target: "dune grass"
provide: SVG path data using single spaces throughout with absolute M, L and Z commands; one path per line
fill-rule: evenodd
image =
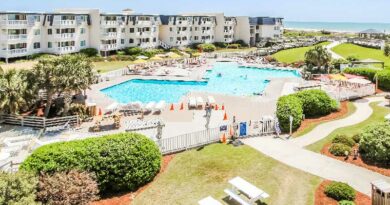
M 226 205 L 226 195 L 223 190 L 232 187 L 228 184 L 228 180 L 236 176 L 242 177 L 270 194 L 270 198 L 264 201 L 268 204 L 283 205 L 288 204 L 292 205 L 313 204 L 314 196 L 314 191 L 321 181 L 320 178 L 283 164 L 276 161 L 247 146 L 234 147 L 230 145 L 214 144 L 205 147 L 199 151 L 195 150 L 187 151 L 176 155 L 169 165 L 165 172 L 160 175 L 147 189 L 135 198 L 132 204 L 146 204 L 150 205 L 157 204 L 195 204 L 204 197 L 211 196 Z
M 390 68 L 390 57 L 386 57 L 383 52 L 382 50 L 364 47 L 353 44 L 348 43 L 344 43 L 332 48 L 332 52 L 333 51 L 345 58 L 352 56 L 356 57 L 360 60 L 368 59 L 368 58 L 377 60 L 384 61 L 387 68 Z
M 361 133 L 366 127 L 371 125 L 376 124 L 385 120 L 384 117 L 388 114 L 390 113 L 390 109 L 386 107 L 380 106 L 379 107 L 379 102 L 374 102 L 370 103 L 370 105 L 373 110 L 373 113 L 369 118 L 362 122 L 358 124 L 350 126 L 337 129 L 330 134 L 330 135 L 323 139 L 313 144 L 306 146 L 307 149 L 319 153 L 323 147 L 327 144 L 331 142 L 331 141 L 335 136 L 340 134 L 342 135 L 346 135 L 352 137 L 353 135 Z
M 338 118 L 332 119 L 334 120 L 329 120 L 318 122 L 311 123 L 309 126 L 304 129 L 297 131 L 294 134 L 293 132 L 293 137 L 299 137 L 304 135 L 308 133 L 314 129 L 316 127 L 321 124 L 331 121 L 335 120 L 339 120 L 347 117 L 354 113 L 356 111 L 356 107 L 352 102 L 348 102 L 348 112 L 344 115 Z
M 304 59 L 305 53 L 309 50 L 313 48 L 314 48 L 314 46 L 311 46 L 307 47 L 293 48 L 291 49 L 283 50 L 272 55 L 277 61 L 285 63 L 291 63 L 301 61 L 305 60 Z M 330 44 L 330 42 L 324 42 L 316 45 L 320 45 L 324 46 Z

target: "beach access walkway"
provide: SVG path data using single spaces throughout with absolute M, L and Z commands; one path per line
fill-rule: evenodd
M 332 43 L 325 46 L 325 47 L 327 50 L 331 55 L 333 59 L 344 59 L 343 57 L 333 51 L 332 52 L 332 48 L 337 46 L 345 42 L 341 41 L 335 41 L 333 42 Z
M 243 142 L 247 145 L 279 161 L 288 165 L 328 180 L 339 181 L 347 183 L 359 191 L 370 196 L 371 188 L 370 183 L 375 180 L 382 179 L 390 182 L 390 177 L 385 176 L 361 167 L 334 159 L 321 154 L 310 151 L 303 148 L 305 146 L 313 143 L 326 137 L 336 129 L 361 122 L 368 118 L 372 114 L 372 110 L 369 105 L 371 102 L 384 101 L 384 97 L 374 97 L 359 100 L 354 103 L 357 108 L 355 112 L 348 117 L 343 119 L 325 123 L 318 126 L 306 135 L 296 139 L 286 140 L 278 138 L 274 138 L 273 136 L 252 138 L 244 139 Z

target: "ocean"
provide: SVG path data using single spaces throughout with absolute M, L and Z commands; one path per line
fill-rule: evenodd
M 329 31 L 350 32 L 358 32 L 369 29 L 375 29 L 381 31 L 385 31 L 386 33 L 390 33 L 390 23 L 363 23 L 331 22 L 303 22 L 289 21 L 285 21 L 285 28 L 295 29 L 310 30 L 325 30 Z

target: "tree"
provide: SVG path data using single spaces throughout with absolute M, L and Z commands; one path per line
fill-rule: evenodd
M 24 98 L 24 94 L 28 88 L 28 84 L 23 78 L 22 73 L 14 69 L 12 69 L 7 71 L 0 75 L 0 108 L 11 114 L 17 114 L 24 105 L 25 107 L 26 103 Z
M 67 115 L 69 110 L 70 105 L 72 98 L 72 94 L 75 93 L 80 92 L 87 89 L 93 82 L 94 76 L 93 69 L 93 65 L 91 61 L 87 59 L 84 55 L 66 55 L 59 58 L 57 68 L 60 75 L 58 77 L 59 81 L 58 82 L 58 90 L 64 94 L 64 108 L 63 115 Z
M 384 48 L 384 55 L 388 57 L 390 56 L 390 45 L 388 44 L 386 44 Z
M 19 172 L 14 173 L 0 172 L 0 205 L 18 205 L 27 204 L 31 205 L 40 204 L 35 201 L 36 197 L 35 195 L 36 193 L 37 185 L 38 181 L 37 177 L 33 174 L 29 172 L 17 171 Z
M 323 46 L 316 46 L 312 49 L 311 49 L 305 53 L 305 60 L 306 64 L 315 66 L 319 69 L 322 69 L 324 66 L 325 70 L 329 68 L 329 64 L 331 61 L 332 60 L 331 55 Z M 330 71 L 331 70 L 328 70 L 328 74 Z

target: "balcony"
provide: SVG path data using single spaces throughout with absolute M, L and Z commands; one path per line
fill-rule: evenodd
M 227 43 L 231 43 L 235 40 L 232 38 L 224 38 L 224 42 Z
M 117 44 L 104 44 L 100 46 L 100 50 L 105 51 L 117 50 L 118 46 L 117 48 Z
M 16 26 L 20 27 L 27 26 L 28 24 L 27 20 L 3 20 L 2 22 L 1 20 L 1 25 L 6 26 Z
M 154 43 L 150 42 L 146 42 L 138 44 L 139 47 L 145 49 L 149 48 L 153 48 L 157 47 L 157 42 Z
M 118 34 L 117 32 L 107 32 L 102 34 L 102 38 L 106 39 L 109 38 L 117 38 Z
M 233 34 L 234 32 L 235 31 L 231 29 L 229 30 L 224 30 L 224 33 L 227 34 Z
M 57 34 L 56 33 L 55 38 L 64 39 L 70 39 L 75 37 L 75 33 L 64 33 L 60 34 Z
M 54 25 L 69 26 L 76 26 L 76 20 L 58 20 L 54 22 Z
M 58 53 L 63 54 L 76 52 L 76 47 L 74 46 L 67 46 L 63 47 L 58 47 L 56 51 Z
M 28 53 L 27 48 L 22 48 L 20 49 L 15 49 L 7 50 L 3 50 L 1 53 L 2 57 L 7 57 L 7 58 L 11 57 L 15 57 L 26 56 Z
M 28 38 L 27 34 L 8 34 L 10 35 L 6 35 L 5 39 L 8 40 L 14 41 L 21 40 L 27 40 L 27 36 Z
M 148 21 L 137 21 L 136 20 L 135 25 L 140 26 L 151 26 L 155 24 L 155 23 L 150 20 Z
M 101 25 L 104 26 L 114 26 L 114 27 L 119 25 L 118 21 L 114 20 L 110 20 L 106 21 L 108 20 L 103 20 L 102 22 L 101 20 Z

